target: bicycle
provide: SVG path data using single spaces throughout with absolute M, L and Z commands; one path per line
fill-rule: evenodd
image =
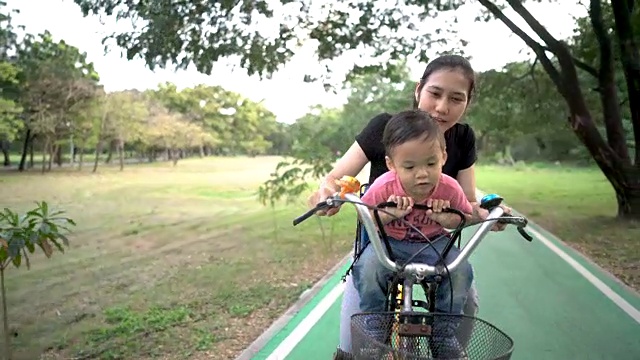
M 430 246 L 432 241 L 414 228 L 426 241 L 426 245 L 403 264 L 398 263 L 392 259 L 391 250 L 378 214 L 384 207 L 394 207 L 395 203 L 383 203 L 373 206 L 362 203 L 356 192 L 361 187 L 355 178 L 340 180 L 341 191 L 327 199 L 294 220 L 293 225 L 297 225 L 313 215 L 319 210 L 338 206 L 343 203 L 350 203 L 355 206 L 360 221 L 368 235 L 369 241 L 382 265 L 394 273 L 387 295 L 386 311 L 375 313 L 357 313 L 351 317 L 352 351 L 350 358 L 354 360 L 377 359 L 429 360 L 437 359 L 438 345 L 435 341 L 429 341 L 436 335 L 433 330 L 433 322 L 447 320 L 466 320 L 473 323 L 473 330 L 470 337 L 464 346 L 464 355 L 459 359 L 500 360 L 510 360 L 514 347 L 514 343 L 511 337 L 490 323 L 481 319 L 461 314 L 457 315 L 435 312 L 436 291 L 444 276 L 452 272 L 470 256 L 495 223 L 499 222 L 516 226 L 519 233 L 527 240 L 531 242 L 533 238 L 524 230 L 529 221 L 523 216 L 505 216 L 500 205 L 504 199 L 494 193 L 482 197 L 480 206 L 489 211 L 489 216 L 484 220 L 457 257 L 450 264 L 444 264 L 444 260 L 456 241 L 460 240 L 462 230 L 466 227 L 464 214 L 456 209 L 448 209 L 444 211 L 456 214 L 461 218 L 460 224 L 450 234 L 448 242 L 440 258 L 441 262 L 435 266 L 410 262 L 416 255 Z M 368 332 L 366 325 L 372 318 L 389 331 L 383 340 L 377 338 Z M 415 284 L 420 284 L 425 294 L 426 301 L 412 299 Z M 427 206 L 417 204 L 413 209 L 430 210 Z M 427 311 L 413 311 L 419 307 Z

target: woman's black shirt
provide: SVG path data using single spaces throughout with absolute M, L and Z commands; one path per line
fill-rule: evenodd
M 476 162 L 477 158 L 475 143 L 475 135 L 471 127 L 467 124 L 462 124 L 458 123 L 445 132 L 445 136 L 447 153 L 447 159 L 442 172 L 456 179 L 459 171 L 469 168 Z M 385 160 L 385 152 L 382 140 L 384 128 L 393 115 L 386 113 L 382 113 L 371 119 L 365 128 L 357 135 L 355 139 L 363 150 L 371 165 L 369 183 L 370 184 L 379 176 L 388 171 Z

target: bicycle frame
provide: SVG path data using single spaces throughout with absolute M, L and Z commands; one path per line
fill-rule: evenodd
M 386 307 L 387 311 L 397 313 L 393 326 L 389 335 L 389 343 L 395 348 L 404 348 L 413 336 L 431 332 L 431 323 L 423 324 L 412 324 L 410 320 L 403 319 L 403 314 L 410 314 L 414 312 L 414 307 L 419 306 L 431 313 L 435 311 L 435 297 L 436 291 L 446 271 L 445 266 L 431 266 L 427 264 L 413 263 L 401 267 L 394 261 L 390 259 L 385 245 L 380 237 L 368 206 L 364 205 L 355 194 L 346 194 L 345 199 L 353 203 L 359 215 L 360 220 L 368 235 L 370 244 L 373 246 L 379 261 L 387 268 L 395 273 L 394 281 L 390 284 Z M 495 206 L 491 208 L 486 221 L 482 223 L 466 245 L 462 248 L 460 254 L 447 267 L 450 274 L 468 258 L 491 229 L 504 213 L 498 202 L 494 202 Z M 413 293 L 415 284 L 421 284 L 427 300 L 427 306 L 422 305 L 422 301 L 415 301 Z M 434 275 L 434 279 L 427 281 L 427 277 Z M 402 284 L 397 283 L 396 280 L 400 280 Z
M 377 257 L 382 266 L 395 273 L 407 279 L 407 283 L 412 285 L 428 276 L 437 275 L 442 275 L 446 272 L 444 266 L 433 266 L 422 263 L 411 263 L 402 267 L 388 257 L 389 255 L 378 233 L 376 225 L 372 217 L 368 206 L 362 202 L 358 196 L 352 193 L 348 193 L 344 195 L 345 199 L 354 205 L 361 221 L 369 237 L 369 241 L 374 248 Z M 451 263 L 446 265 L 450 273 L 455 271 L 460 264 L 467 260 L 495 223 L 499 221 L 504 212 L 501 207 L 497 206 L 490 210 L 487 220 L 482 222 L 479 228 L 473 235 L 467 244 L 461 250 L 459 255 Z M 410 304 L 405 303 L 405 308 L 408 308 Z
M 397 316 L 392 334 L 399 341 L 415 335 L 419 335 L 425 331 L 430 332 L 431 326 L 427 326 L 401 321 L 403 314 L 409 315 L 414 312 L 414 306 L 421 306 L 419 301 L 413 300 L 413 288 L 415 284 L 423 285 L 428 303 L 428 311 L 433 312 L 435 305 L 435 291 L 443 276 L 446 276 L 467 260 L 496 222 L 500 222 L 515 225 L 522 236 L 532 242 L 531 236 L 526 233 L 524 228 L 527 224 L 526 218 L 511 216 L 504 217 L 504 210 L 499 206 L 503 199 L 496 195 L 487 195 L 481 201 L 480 207 L 489 210 L 489 216 L 480 223 L 478 228 L 467 243 L 460 250 L 459 255 L 448 264 L 444 265 L 444 259 L 437 265 L 433 266 L 428 264 L 413 262 L 408 264 L 400 265 L 390 258 L 386 247 L 378 231 L 378 227 L 371 213 L 374 207 L 363 203 L 356 193 L 360 188 L 360 184 L 352 178 L 342 182 L 340 192 L 320 203 L 293 221 L 294 226 L 309 218 L 320 209 L 334 207 L 346 202 L 353 204 L 359 216 L 358 229 L 362 227 L 366 231 L 370 244 L 374 249 L 377 258 L 381 265 L 396 275 L 395 279 L 401 280 L 402 286 L 395 282 L 387 296 L 387 311 L 397 312 Z M 392 203 L 379 204 L 380 207 L 396 205 Z M 430 276 L 434 277 L 434 281 L 425 281 Z M 358 252 L 358 238 L 354 249 Z M 392 305 L 390 300 L 395 300 Z M 400 305 L 399 309 L 395 308 Z

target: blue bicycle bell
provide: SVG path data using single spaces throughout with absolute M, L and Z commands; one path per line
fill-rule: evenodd
M 489 209 L 494 208 L 500 205 L 503 200 L 503 198 L 496 194 L 488 194 L 481 198 L 480 204 L 481 208 L 489 210 Z

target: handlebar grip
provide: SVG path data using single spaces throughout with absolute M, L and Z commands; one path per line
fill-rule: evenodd
M 326 207 L 328 207 L 328 205 L 326 201 L 325 201 L 318 204 L 312 209 L 311 209 L 302 215 L 298 217 L 293 220 L 293 226 L 295 226 L 299 224 L 315 214 L 317 211 L 322 209 Z
M 295 226 L 304 221 L 313 215 L 318 209 L 315 208 L 310 210 L 304 214 L 298 217 L 293 220 L 293 226 Z
M 520 233 L 522 237 L 524 237 L 527 241 L 532 242 L 533 238 L 532 236 L 527 233 L 523 227 L 517 227 L 518 232 Z
M 528 220 L 524 217 L 518 217 L 520 216 L 515 217 L 511 215 L 504 215 L 499 219 L 498 218 L 498 223 L 508 224 L 515 225 L 517 229 L 521 236 L 525 238 L 527 241 L 532 242 L 533 238 L 531 235 L 526 232 L 525 228 L 528 224 Z

